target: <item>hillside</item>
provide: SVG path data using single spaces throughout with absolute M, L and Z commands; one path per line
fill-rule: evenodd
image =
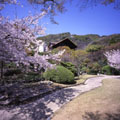
M 56 42 L 61 40 L 65 38 L 69 38 L 75 43 L 78 45 L 78 49 L 83 49 L 87 47 L 89 45 L 99 45 L 108 46 L 114 43 L 120 42 L 120 34 L 115 34 L 107 36 L 100 36 L 96 34 L 80 35 L 73 34 L 73 35 L 68 32 L 66 33 L 54 34 L 46 35 L 48 36 L 38 37 L 39 40 L 42 40 L 46 42 L 47 44 L 51 42 Z
M 67 33 L 55 34 L 51 34 L 46 36 L 40 37 L 37 39 L 45 41 L 47 44 L 51 42 L 56 42 L 61 40 L 65 38 L 70 38 L 73 42 L 77 44 L 79 49 L 83 49 L 89 44 L 94 41 L 99 40 L 97 39 L 102 38 L 100 36 L 95 34 L 81 35 L 74 35 L 76 34 L 73 35 L 68 32 Z
M 96 41 L 91 42 L 92 45 L 99 45 L 108 46 L 113 44 L 116 43 L 120 42 L 120 34 L 112 34 L 114 35 L 105 36 L 100 38 Z

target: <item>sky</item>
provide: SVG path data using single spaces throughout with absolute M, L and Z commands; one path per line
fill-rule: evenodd
M 113 8 L 113 4 L 106 6 L 100 5 L 92 7 L 87 8 L 81 11 L 80 11 L 79 7 L 77 7 L 75 2 L 72 4 L 68 4 L 68 3 L 64 6 L 68 9 L 67 10 L 66 12 L 62 14 L 59 14 L 53 18 L 59 23 L 58 25 L 54 24 L 51 23 L 49 17 L 47 17 L 47 16 L 40 21 L 40 24 L 43 24 L 46 28 L 46 35 L 51 34 L 56 34 L 65 32 L 69 32 L 72 34 L 82 35 L 91 34 L 106 35 L 115 34 L 120 33 L 120 10 L 117 10 Z M 40 12 L 40 9 L 38 7 L 34 8 L 31 6 L 26 2 L 21 0 L 21 1 L 24 6 L 23 8 L 17 6 L 17 7 L 9 5 L 10 6 L 6 6 L 2 13 L 5 16 L 10 16 L 13 20 L 15 17 L 15 13 L 20 18 L 28 15 L 28 12 L 30 12 L 34 14 Z

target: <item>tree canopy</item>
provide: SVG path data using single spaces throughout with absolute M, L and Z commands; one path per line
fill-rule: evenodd
M 80 10 L 81 10 L 85 9 L 89 7 L 93 7 L 99 5 L 99 4 L 103 5 L 107 5 L 114 4 L 114 8 L 116 9 L 120 9 L 120 1 L 118 0 L 75 0 L 75 2 L 72 0 L 27 0 L 30 4 L 39 7 L 37 6 L 41 6 L 41 11 L 47 11 L 49 14 L 51 21 L 52 22 L 57 24 L 58 23 L 54 20 L 54 16 L 58 14 L 59 13 L 64 13 L 67 9 L 68 8 L 64 5 L 67 3 L 73 3 L 73 1 L 76 5 L 76 6 L 80 8 Z M 0 10 L 2 10 L 4 6 L 2 5 L 5 4 L 16 4 L 16 3 L 20 4 L 20 0 L 0 0 Z

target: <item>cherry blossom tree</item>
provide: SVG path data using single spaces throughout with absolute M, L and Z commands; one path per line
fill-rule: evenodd
M 0 0 L 0 11 L 4 8 L 6 4 L 17 4 L 17 0 Z
M 65 5 L 65 3 L 72 3 L 72 2 L 76 3 L 77 7 L 81 8 L 79 9 L 84 9 L 90 7 L 96 6 L 100 4 L 103 5 L 108 5 L 113 4 L 114 8 L 119 9 L 120 9 L 120 1 L 118 0 L 74 0 L 76 1 L 72 0 L 28 0 L 29 3 L 30 1 L 30 3 L 35 5 L 39 5 L 43 6 L 44 9 L 47 9 L 49 6 L 50 10 L 50 11 L 52 14 L 53 15 L 58 14 L 55 12 L 61 12 L 61 13 L 65 11 L 67 8 Z
M 106 57 L 108 61 L 108 64 L 112 67 L 117 68 L 115 69 L 120 69 L 120 50 L 118 49 L 116 50 L 111 50 L 104 53 L 106 54 L 104 54 Z
M 25 66 L 29 66 L 31 63 L 34 64 L 36 70 L 41 70 L 39 69 L 43 68 L 45 69 L 50 68 L 55 66 L 51 64 L 48 62 L 48 59 L 58 59 L 59 54 L 46 56 L 41 56 L 38 54 L 39 50 L 39 42 L 42 42 L 36 39 L 36 35 L 44 34 L 45 30 L 45 28 L 39 25 L 39 19 L 40 19 L 47 14 L 47 11 L 43 11 L 43 12 L 34 16 L 31 16 L 31 15 L 21 19 L 16 19 L 12 21 L 7 19 L 2 16 L 0 18 L 0 58 L 1 64 L 4 62 L 9 62 L 13 61 L 18 65 L 22 63 Z M 30 51 L 34 50 L 35 53 L 34 56 L 28 56 L 26 50 L 26 48 L 30 50 Z M 2 75 L 2 72 L 1 73 Z

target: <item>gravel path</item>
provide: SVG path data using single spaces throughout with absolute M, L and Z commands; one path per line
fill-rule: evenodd
M 43 98 L 30 103 L 29 104 L 21 105 L 15 108 L 11 109 L 4 109 L 0 110 L 0 120 L 50 120 L 50 118 L 56 110 L 60 109 L 63 105 L 67 103 L 74 98 L 83 93 L 91 90 L 102 85 L 102 80 L 108 78 L 115 78 L 119 77 L 120 79 L 120 76 L 104 76 L 100 77 L 97 77 L 88 79 L 85 83 L 85 85 L 81 85 L 65 88 L 61 90 L 51 93 L 53 94 L 48 95 Z

